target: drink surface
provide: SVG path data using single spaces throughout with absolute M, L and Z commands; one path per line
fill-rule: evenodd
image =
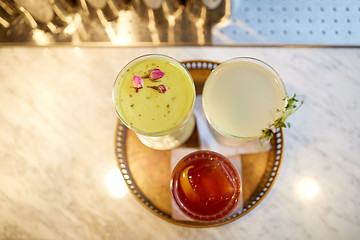
M 208 151 L 201 151 L 189 155 L 182 160 L 177 166 L 174 171 L 172 183 L 172 192 L 174 200 L 181 210 L 190 217 L 198 220 L 209 221 L 213 221 L 225 217 L 233 211 L 237 206 L 241 189 L 240 178 L 237 171 L 231 163 L 221 155 Z
M 152 58 L 136 63 L 127 70 L 115 86 L 115 101 L 119 115 L 124 122 L 132 128 L 142 132 L 155 133 L 169 130 L 175 127 L 185 120 L 192 108 L 195 95 L 194 85 L 191 78 L 188 73 L 174 62 L 159 58 Z M 159 80 L 153 81 L 145 77 L 154 69 L 160 69 L 165 75 Z M 131 82 L 135 74 L 143 78 L 144 84 L 143 88 L 136 90 Z M 155 87 L 163 84 L 166 88 L 166 92 L 162 93 L 150 87 Z
M 203 103 L 206 115 L 212 126 L 221 133 L 225 133 L 225 135 L 229 135 L 246 138 L 257 137 L 261 135 L 261 130 L 269 127 L 281 115 L 286 103 L 285 99 L 286 95 L 283 86 L 271 71 L 264 67 L 252 62 L 242 61 L 230 61 L 214 70 L 206 82 L 203 93 Z

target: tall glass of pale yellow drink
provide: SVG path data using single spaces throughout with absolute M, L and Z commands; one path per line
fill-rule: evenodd
M 194 129 L 195 123 L 195 119 L 192 113 L 194 106 L 196 93 L 194 83 L 190 74 L 183 65 L 174 59 L 165 55 L 153 54 L 149 54 L 134 59 L 123 68 L 118 75 L 115 81 L 113 89 L 113 99 L 116 111 L 119 117 L 126 127 L 134 131 L 142 143 L 151 148 L 161 150 L 171 149 L 176 147 L 185 142 L 191 135 Z
M 262 130 L 270 127 L 274 122 L 278 118 L 283 114 L 287 103 L 287 98 L 285 87 L 281 78 L 275 70 L 263 61 L 257 59 L 244 57 L 239 57 L 224 62 L 217 66 L 211 73 L 206 81 L 203 89 L 202 98 L 205 115 L 216 137 L 227 145 L 230 145 L 249 140 L 259 139 L 262 134 Z

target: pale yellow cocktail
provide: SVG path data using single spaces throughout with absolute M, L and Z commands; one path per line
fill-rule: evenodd
M 194 126 L 194 121 L 192 115 L 192 111 L 194 106 L 195 92 L 194 84 L 190 74 L 180 63 L 169 57 L 162 55 L 145 55 L 134 60 L 127 65 L 119 74 L 114 84 L 113 95 L 116 110 L 120 118 L 126 126 L 135 131 L 144 144 L 156 149 L 169 149 L 180 144 L 190 136 Z M 161 78 L 154 80 L 149 77 L 153 70 L 158 70 L 164 74 Z M 138 88 L 133 81 L 134 77 L 141 78 L 141 83 Z M 187 127 L 183 125 L 190 121 L 192 123 Z M 158 142 L 153 144 L 148 142 Z
M 262 130 L 270 127 L 277 118 L 281 116 L 285 108 L 287 102 L 285 88 L 281 79 L 274 69 L 263 62 L 259 60 L 251 58 L 235 58 L 221 64 L 211 72 L 205 84 L 203 91 L 203 105 L 205 114 L 210 124 L 217 132 L 226 137 L 241 140 L 249 140 L 259 138 L 262 134 Z

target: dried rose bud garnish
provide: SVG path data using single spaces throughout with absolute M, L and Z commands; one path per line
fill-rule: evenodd
M 159 85 L 157 90 L 162 93 L 165 93 L 167 90 L 165 86 L 163 85 Z
M 166 85 L 160 84 L 162 85 L 154 86 L 148 86 L 148 87 L 153 89 L 156 90 L 161 93 L 165 93 L 167 90 L 165 86 Z
M 135 89 L 136 93 L 137 93 L 139 89 L 143 88 L 144 84 L 144 82 L 141 77 L 137 76 L 139 75 L 134 75 L 133 79 L 132 80 L 133 86 Z
M 164 72 L 163 72 L 159 69 L 155 69 L 151 70 L 151 71 L 149 75 L 149 78 L 153 81 L 155 81 L 163 77 L 164 76 Z

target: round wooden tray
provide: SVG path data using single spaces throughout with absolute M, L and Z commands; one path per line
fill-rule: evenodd
M 147 209 L 158 216 L 166 220 L 179 225 L 191 227 L 209 227 L 222 225 L 238 219 L 246 214 L 256 207 L 265 197 L 274 183 L 280 169 L 283 153 L 283 136 L 281 127 L 278 129 L 271 142 L 271 147 L 269 151 L 241 155 L 242 167 L 243 198 L 244 206 L 241 212 L 235 213 L 223 220 L 213 223 L 202 223 L 194 221 L 185 221 L 174 219 L 171 213 L 172 209 L 171 202 L 170 183 L 171 169 L 170 162 L 171 150 L 165 151 L 154 150 L 147 147 L 141 143 L 133 132 L 129 130 L 118 120 L 115 137 L 115 152 L 119 167 L 125 181 L 131 192 L 140 203 Z M 206 61 L 188 61 L 182 63 L 190 72 L 194 80 L 197 94 L 201 94 L 204 82 L 212 69 L 216 67 L 219 63 Z M 196 128 L 193 134 L 188 141 L 181 146 L 195 148 L 199 146 Z

